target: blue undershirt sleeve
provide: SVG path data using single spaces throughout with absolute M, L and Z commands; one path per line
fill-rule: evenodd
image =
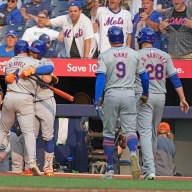
M 178 88 L 182 87 L 181 81 L 180 80 L 177 74 L 175 74 L 169 77 L 169 78 L 171 82 L 174 87 L 174 88 Z
M 149 93 L 149 80 L 148 76 L 146 72 L 144 72 L 140 74 L 139 75 L 141 79 L 141 82 L 143 90 L 143 95 L 148 95 Z
M 40 66 L 36 68 L 36 70 L 35 74 L 39 75 L 50 74 L 53 72 L 54 68 L 52 65 L 42 65 L 44 66 Z
M 102 73 L 98 73 L 97 75 L 95 89 L 95 102 L 96 104 L 99 100 L 99 99 L 103 94 L 104 89 L 106 81 L 106 75 Z

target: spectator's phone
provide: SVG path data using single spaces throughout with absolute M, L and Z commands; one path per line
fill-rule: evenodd
M 144 8 L 139 8 L 139 15 L 144 12 Z

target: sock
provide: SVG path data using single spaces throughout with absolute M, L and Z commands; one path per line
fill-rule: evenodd
M 104 153 L 106 161 L 108 165 L 107 170 L 106 169 L 107 173 L 109 170 L 113 170 L 113 161 L 114 145 L 114 140 L 113 138 L 105 137 L 104 136 L 103 145 Z
M 54 152 L 54 139 L 53 139 L 49 141 L 45 141 L 45 150 L 47 153 L 51 153 Z
M 137 136 L 131 135 L 133 136 L 129 136 L 127 139 L 127 145 L 131 153 L 136 153 L 138 145 L 138 140 Z

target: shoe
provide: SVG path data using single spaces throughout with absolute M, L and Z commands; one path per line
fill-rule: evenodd
M 132 176 L 134 179 L 138 179 L 140 177 L 141 171 L 141 170 L 138 159 L 136 154 L 131 154 L 130 158 L 131 162 L 131 166 Z
M 53 168 L 51 167 L 47 167 L 45 168 L 44 169 L 44 175 L 49 176 L 54 176 Z
M 23 172 L 21 172 L 21 175 L 30 176 L 32 176 L 32 173 L 30 169 L 28 169 Z
M 144 180 L 154 180 L 155 178 L 155 174 L 153 173 L 148 174 L 144 175 Z
M 29 168 L 32 173 L 33 176 L 41 176 L 41 173 L 35 160 L 29 160 L 28 165 Z
M 114 171 L 112 170 L 107 171 L 109 172 L 105 172 L 105 173 L 102 177 L 102 179 L 113 179 L 114 175 Z

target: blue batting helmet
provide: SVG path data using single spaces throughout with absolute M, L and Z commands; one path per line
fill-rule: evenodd
M 47 43 L 51 41 L 49 35 L 45 34 L 43 34 L 39 37 L 39 41 L 40 40 L 45 43 Z
M 28 52 L 28 48 L 29 46 L 27 42 L 23 40 L 18 40 L 15 45 L 14 48 L 14 54 L 17 55 L 21 53 L 26 52 L 27 53 Z
M 41 58 L 45 55 L 46 51 L 46 44 L 40 40 L 37 40 L 33 41 L 31 45 L 28 49 L 32 51 L 33 51 L 33 52 L 38 54 L 38 58 Z
M 108 31 L 108 36 L 110 43 L 115 44 L 120 43 L 124 43 L 124 36 L 122 28 L 121 28 L 117 26 L 113 26 L 109 28 Z
M 142 28 L 139 32 L 138 37 L 137 35 L 137 40 L 138 44 L 143 44 L 141 43 L 147 42 L 154 43 L 155 41 L 156 36 L 156 32 L 150 28 L 146 27 L 144 28 Z

